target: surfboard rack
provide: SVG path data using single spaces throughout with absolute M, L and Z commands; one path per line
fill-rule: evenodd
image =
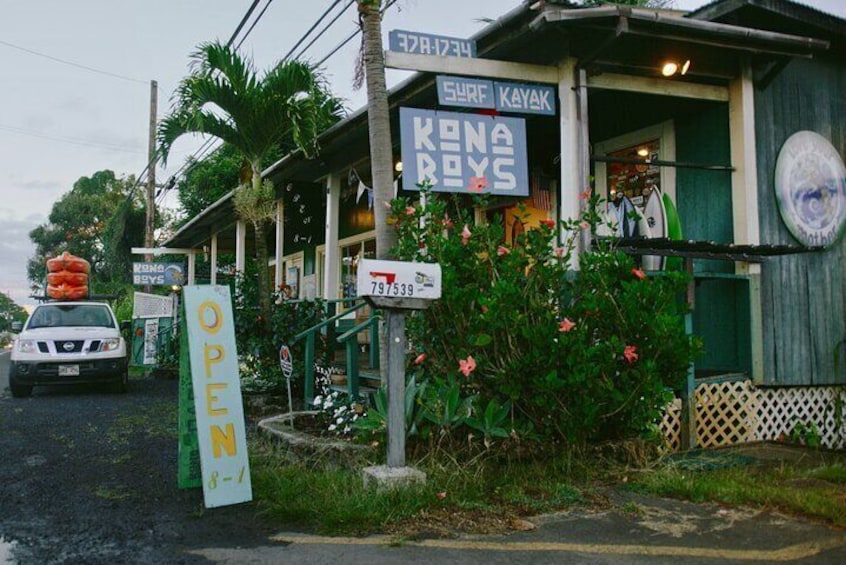
M 719 243 L 711 241 L 673 240 L 666 238 L 639 238 L 622 240 L 615 238 L 597 238 L 595 242 L 615 243 L 618 250 L 632 255 L 657 255 L 718 260 L 751 262 L 760 263 L 771 257 L 822 251 L 824 247 L 802 247 L 798 246 L 765 244 L 757 245 L 742 245 Z

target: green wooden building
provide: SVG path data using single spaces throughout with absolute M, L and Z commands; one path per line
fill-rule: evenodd
M 491 210 L 476 210 L 477 221 L 491 221 L 493 210 L 504 213 L 508 237 L 520 230 L 506 211 L 523 203 L 530 212 L 528 224 L 577 216 L 580 205 L 579 194 L 589 185 L 610 201 L 620 192 L 638 205 L 656 186 L 676 205 L 683 241 L 663 242 L 663 249 L 692 258 L 695 277 L 694 332 L 703 339 L 707 353 L 697 364 L 697 378 L 742 374 L 758 385 L 800 386 L 846 384 L 846 368 L 835 368 L 835 350 L 846 338 L 846 244 L 841 236 L 846 213 L 846 179 L 842 162 L 846 153 L 846 20 L 788 0 L 718 0 L 692 12 L 605 5 L 587 9 L 562 0 L 515 2 L 515 7 L 474 36 L 475 58 L 386 52 L 386 66 L 419 71 L 390 92 L 390 105 L 395 161 L 400 163 L 400 107 L 476 113 L 476 108 L 447 106 L 438 96 L 437 76 L 453 76 L 551 86 L 557 96 L 553 115 L 500 112 L 525 120 L 529 184 L 521 197 L 496 196 Z M 296 296 L 333 299 L 351 295 L 357 259 L 374 255 L 375 243 L 370 174 L 366 107 L 327 130 L 320 138 L 321 154 L 312 160 L 292 153 L 263 172 L 274 181 L 279 199 L 276 232 L 269 235 L 275 281 Z M 229 195 L 186 224 L 165 246 L 211 250 L 213 278 L 218 253 L 233 252 L 241 269 L 253 243 L 251 230 L 236 218 Z M 658 241 L 632 243 L 632 252 L 658 246 Z M 404 179 L 397 166 L 397 190 L 404 195 Z

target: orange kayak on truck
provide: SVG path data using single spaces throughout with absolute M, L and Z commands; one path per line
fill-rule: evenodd
M 90 273 L 90 263 L 86 260 L 73 255 L 66 251 L 58 257 L 47 260 L 47 270 L 51 273 L 57 273 L 63 271 L 68 271 L 78 273 Z
M 70 286 L 85 286 L 88 282 L 88 275 L 83 272 L 75 272 L 62 270 L 58 272 L 51 272 L 47 274 L 47 283 L 50 285 L 56 286 L 64 284 Z
M 48 283 L 47 288 L 47 295 L 51 298 L 61 300 L 78 300 L 87 298 L 88 294 L 88 285 L 76 286 L 72 286 L 65 284 L 53 285 Z

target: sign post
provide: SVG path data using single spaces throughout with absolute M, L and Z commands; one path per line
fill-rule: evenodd
M 363 297 L 372 305 L 386 310 L 387 338 L 387 396 L 388 402 L 387 435 L 387 467 L 372 467 L 365 469 L 365 480 L 373 479 L 378 483 L 390 483 L 416 481 L 425 482 L 425 473 L 406 467 L 405 454 L 405 353 L 406 349 L 405 322 L 406 310 L 424 309 L 434 300 L 440 298 L 442 280 L 440 264 L 435 264 L 362 259 L 358 264 L 357 283 L 358 295 Z
M 293 358 L 289 347 L 285 344 L 280 346 L 279 355 L 280 366 L 283 374 L 287 382 L 287 389 L 289 401 L 289 419 L 292 430 L 294 428 L 294 423 L 292 399 L 291 384 L 291 380 L 293 373 Z

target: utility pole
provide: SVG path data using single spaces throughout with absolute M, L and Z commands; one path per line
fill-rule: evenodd
M 145 236 L 145 248 L 154 248 L 155 197 L 155 193 L 156 145 L 157 113 L 157 81 L 151 80 L 150 85 L 151 89 L 150 100 L 149 132 L 147 181 L 146 186 L 146 213 Z M 149 262 L 153 261 L 153 257 L 150 253 L 145 256 L 145 261 Z

